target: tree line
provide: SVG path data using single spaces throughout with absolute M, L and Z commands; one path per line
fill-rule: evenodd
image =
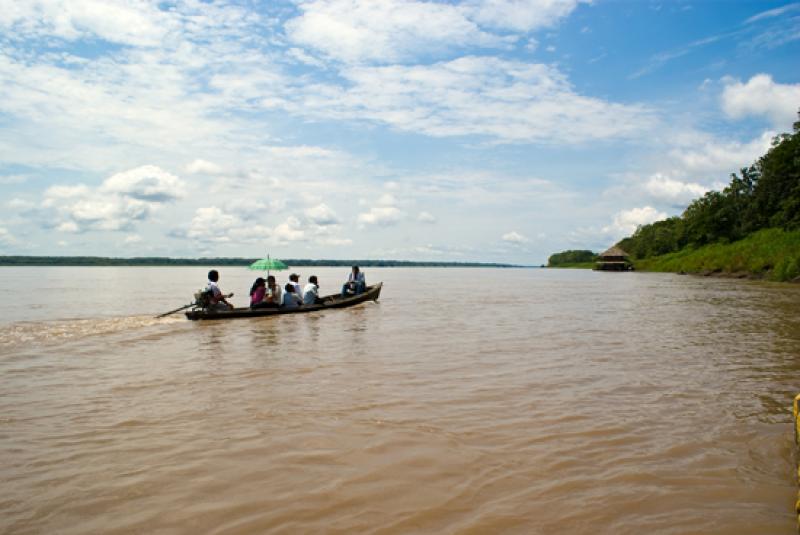
M 257 259 L 223 257 L 207 258 L 134 257 L 130 258 L 98 257 L 94 256 L 0 256 L 0 266 L 201 266 L 205 267 L 234 266 L 248 266 Z M 502 268 L 523 267 L 518 265 L 499 263 L 424 261 L 378 260 L 285 259 L 284 262 L 289 266 L 348 266 L 356 265 L 370 267 L 491 267 Z
M 784 133 L 774 138 L 770 149 L 750 166 L 732 174 L 728 186 L 721 191 L 710 191 L 690 204 L 681 215 L 638 227 L 634 234 L 620 241 L 617 245 L 636 258 L 647 258 L 714 243 L 726 243 L 740 240 L 757 231 L 768 228 L 779 228 L 790 231 L 800 229 L 800 120 L 793 125 L 793 133 Z
M 553 254 L 548 259 L 548 267 L 555 267 L 582 263 L 593 262 L 597 259 L 597 254 L 589 250 L 568 250 Z

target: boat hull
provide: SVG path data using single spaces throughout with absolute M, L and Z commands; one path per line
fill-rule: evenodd
M 268 308 L 252 309 L 248 307 L 235 308 L 229 311 L 214 312 L 203 309 L 196 309 L 185 312 L 186 317 L 191 320 L 220 320 L 292 314 L 305 313 L 331 309 L 351 307 L 367 301 L 377 301 L 382 288 L 382 282 L 372 286 L 368 286 L 365 292 L 354 296 L 344 297 L 338 294 L 334 294 L 323 297 L 321 304 L 309 305 L 291 309 L 275 308 Z

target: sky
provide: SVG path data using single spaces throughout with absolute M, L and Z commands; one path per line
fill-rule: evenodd
M 393 0 L 24 0 L 0 1 L 0 254 L 132 256 L 367 259 L 507 262 L 538 266 L 552 253 L 568 249 L 604 250 L 645 223 L 680 214 L 691 200 L 727 183 L 730 175 L 763 155 L 776 134 L 790 131 L 800 106 L 800 2 L 729 0 L 493 0 L 437 1 Z

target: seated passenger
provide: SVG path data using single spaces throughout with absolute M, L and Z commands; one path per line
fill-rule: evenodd
M 231 310 L 235 307 L 225 299 L 232 297 L 233 293 L 226 295 L 223 294 L 218 285 L 219 275 L 218 270 L 211 270 L 208 274 L 208 283 L 206 289 L 206 291 L 210 293 L 208 310 L 213 311 L 226 311 Z
M 267 286 L 264 298 L 264 302 L 270 303 L 270 305 L 276 307 L 280 306 L 282 299 L 282 292 L 280 286 L 277 286 L 275 277 L 270 274 L 267 278 L 266 284 Z
M 319 288 L 317 276 L 313 275 L 308 279 L 309 283 L 305 286 L 303 294 L 303 305 L 309 305 L 318 304 L 322 303 L 322 299 L 319 298 Z
M 274 303 L 268 300 L 269 291 L 265 279 L 258 277 L 251 288 L 250 295 L 251 299 L 250 306 L 253 309 L 276 307 L 279 306 L 277 302 Z
M 282 302 L 282 308 L 291 309 L 296 308 L 302 305 L 302 300 L 300 296 L 296 293 L 295 293 L 293 285 L 291 283 L 287 283 L 285 287 Z
M 293 287 L 296 294 L 302 298 L 303 294 L 302 289 L 299 282 L 299 274 L 294 273 L 289 276 L 289 282 Z
M 342 296 L 356 295 L 364 292 L 366 289 L 365 275 L 360 270 L 358 266 L 352 266 L 352 270 L 348 277 L 348 281 L 342 286 Z

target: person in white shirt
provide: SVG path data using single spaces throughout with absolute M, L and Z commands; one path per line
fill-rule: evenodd
M 287 283 L 285 287 L 282 302 L 282 308 L 292 309 L 298 307 L 302 305 L 302 299 L 296 292 L 295 294 L 294 288 L 291 283 Z
M 289 282 L 293 287 L 296 294 L 302 299 L 303 295 L 302 289 L 299 283 L 299 275 L 294 273 L 289 276 Z
M 209 309 L 216 311 L 224 311 L 231 310 L 235 307 L 225 299 L 232 297 L 233 293 L 226 295 L 223 294 L 218 285 L 219 275 L 218 270 L 211 270 L 208 274 L 208 283 L 206 290 L 211 293 Z
M 317 277 L 313 275 L 309 277 L 308 282 L 303 291 L 303 304 L 306 305 L 318 304 L 323 301 L 319 298 L 319 286 Z
M 269 275 L 266 282 L 267 286 L 264 300 L 269 303 L 273 306 L 278 307 L 282 302 L 282 291 L 281 286 L 277 285 L 275 277 L 273 275 Z

